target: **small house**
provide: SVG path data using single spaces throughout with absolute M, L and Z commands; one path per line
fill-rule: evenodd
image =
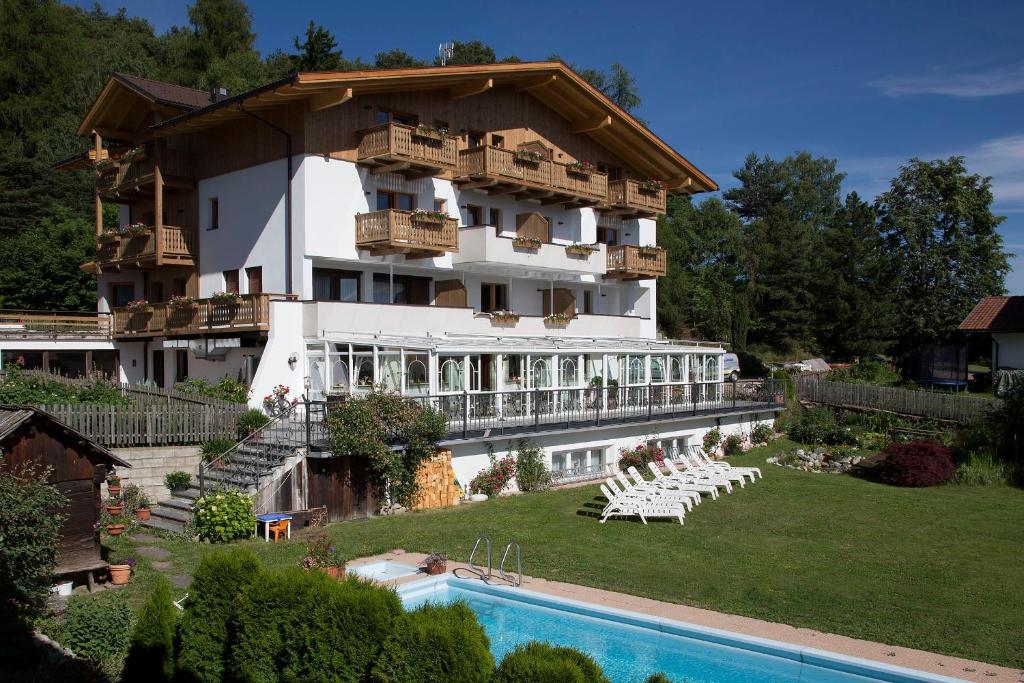
M 991 354 L 994 383 L 998 384 L 1000 374 L 1024 370 L 1024 296 L 990 296 L 982 298 L 960 325 L 960 330 L 971 332 L 986 332 L 990 335 L 992 347 Z
M 101 486 L 112 466 L 127 468 L 131 466 L 87 437 L 63 424 L 42 410 L 23 406 L 0 406 L 0 470 L 17 470 L 30 464 L 49 468 L 49 482 L 70 500 L 60 542 L 56 573 L 60 576 L 88 575 L 91 589 L 94 572 L 106 569 L 107 563 L 102 559 L 98 525 L 101 506 Z

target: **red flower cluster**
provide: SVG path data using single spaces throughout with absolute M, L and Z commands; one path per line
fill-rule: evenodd
M 496 461 L 486 469 L 480 472 L 470 483 L 470 487 L 473 491 L 483 493 L 490 497 L 496 495 L 502 491 L 515 476 L 516 462 L 511 455 Z
M 632 449 L 620 449 L 619 467 L 624 470 L 631 466 L 635 467 L 643 473 L 646 469 L 647 462 L 657 462 L 660 464 L 664 462 L 664 452 L 662 448 L 651 445 L 639 444 Z

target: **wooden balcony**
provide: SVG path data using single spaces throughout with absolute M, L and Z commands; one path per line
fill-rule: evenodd
M 411 211 L 391 209 L 356 215 L 356 246 L 361 249 L 368 249 L 372 255 L 404 254 L 411 258 L 434 257 L 458 250 L 458 221 L 453 218 L 438 220 L 422 217 Z
M 63 312 L 12 310 L 0 310 L 0 338 L 11 339 L 108 339 L 110 335 L 111 323 L 109 315 L 96 313 Z
M 97 188 L 102 196 L 128 198 L 148 197 L 154 195 L 155 171 L 155 160 L 150 152 L 143 152 L 127 160 L 116 160 L 101 171 L 97 179 Z M 168 149 L 163 151 L 161 170 L 165 186 L 189 188 L 195 186 L 195 177 L 193 157 L 189 153 L 179 150 Z
M 223 333 L 264 332 L 270 329 L 270 301 L 295 297 L 288 295 L 261 293 L 240 296 L 235 303 L 217 303 L 210 299 L 200 299 L 193 304 L 174 306 L 168 303 L 156 303 L 143 310 L 124 308 L 113 308 L 112 335 L 116 339 L 188 336 Z
M 666 214 L 667 194 L 665 188 L 655 189 L 644 188 L 644 182 L 633 179 L 622 179 L 608 182 L 608 201 L 601 209 L 610 215 L 615 215 L 625 218 L 648 218 Z
M 358 164 L 371 166 L 371 174 L 398 173 L 410 179 L 437 175 L 456 168 L 458 159 L 456 138 L 430 129 L 395 123 L 387 123 L 365 130 L 358 146 Z
M 607 247 L 607 270 L 606 277 L 623 280 L 638 280 L 655 278 L 665 276 L 667 272 L 667 253 L 662 247 L 643 247 L 632 245 L 618 245 Z
M 103 272 L 125 268 L 148 269 L 166 265 L 195 266 L 197 262 L 198 235 L 196 231 L 173 226 L 164 225 L 162 229 L 162 244 L 158 251 L 155 228 L 150 228 L 147 233 L 140 235 L 125 235 L 104 240 L 97 239 L 97 255 L 95 261 L 83 265 L 81 269 L 91 272 Z
M 572 165 L 543 159 L 531 159 L 515 151 L 489 146 L 481 146 L 460 151 L 458 168 L 453 182 L 461 185 L 463 189 L 478 189 L 495 194 L 512 194 L 518 199 L 539 199 L 542 204 L 563 204 L 569 206 L 591 206 L 606 202 L 608 195 L 608 184 L 607 175 L 599 172 L 574 169 Z

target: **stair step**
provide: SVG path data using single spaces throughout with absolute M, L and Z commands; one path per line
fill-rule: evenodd
M 177 508 L 166 507 L 161 504 L 151 510 L 151 518 L 154 517 L 186 523 L 190 520 L 192 515 L 190 510 L 184 510 Z
M 193 500 L 200 498 L 200 493 L 198 487 L 194 486 L 184 490 L 177 490 L 172 493 L 172 498 L 185 498 Z
M 173 497 L 160 501 L 159 505 L 163 507 L 191 511 L 192 505 L 195 503 L 194 499 L 188 498 L 182 498 Z
M 184 530 L 184 523 L 174 521 L 155 517 L 151 517 L 150 519 L 139 523 L 143 526 L 158 529 L 175 533 L 182 533 Z

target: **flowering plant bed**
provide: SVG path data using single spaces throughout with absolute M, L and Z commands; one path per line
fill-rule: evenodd
M 567 254 L 587 257 L 591 254 L 599 250 L 599 248 L 595 245 L 578 243 L 565 246 L 565 250 Z
M 514 247 L 538 250 L 541 247 L 543 243 L 539 238 L 531 237 L 515 237 L 512 241 Z
M 197 302 L 194 298 L 183 295 L 174 295 L 167 301 L 172 308 L 186 308 L 195 306 Z
M 144 299 L 128 302 L 126 307 L 130 312 L 135 313 L 148 312 L 152 310 L 152 307 L 148 301 Z
M 419 222 L 442 223 L 449 217 L 447 213 L 443 212 L 424 209 L 417 209 L 412 212 L 412 219 Z
M 441 141 L 448 135 L 448 129 L 443 127 L 434 127 L 423 125 L 419 125 L 413 130 L 412 134 L 417 137 L 431 139 Z
M 214 292 L 210 297 L 210 301 L 216 304 L 235 304 L 239 303 L 241 299 L 241 295 L 236 292 Z
M 492 497 L 501 492 L 514 478 L 516 469 L 516 461 L 511 455 L 499 460 L 493 460 L 490 466 L 479 473 L 470 483 L 471 490 Z
M 515 159 L 520 162 L 536 165 L 543 161 L 547 158 L 544 153 L 532 150 L 517 150 L 515 153 Z
M 544 322 L 549 325 L 566 327 L 572 318 L 573 317 L 562 313 L 554 313 L 544 317 Z
M 488 314 L 492 322 L 503 323 L 515 323 L 519 321 L 520 315 L 517 313 L 509 311 L 493 311 Z
M 665 189 L 665 185 L 662 181 L 654 179 L 647 179 L 639 183 L 639 189 L 642 191 L 654 193 L 659 192 Z
M 597 169 L 595 165 L 589 162 L 583 161 L 575 161 L 566 165 L 566 170 L 570 173 L 583 176 L 588 176 L 597 172 Z

